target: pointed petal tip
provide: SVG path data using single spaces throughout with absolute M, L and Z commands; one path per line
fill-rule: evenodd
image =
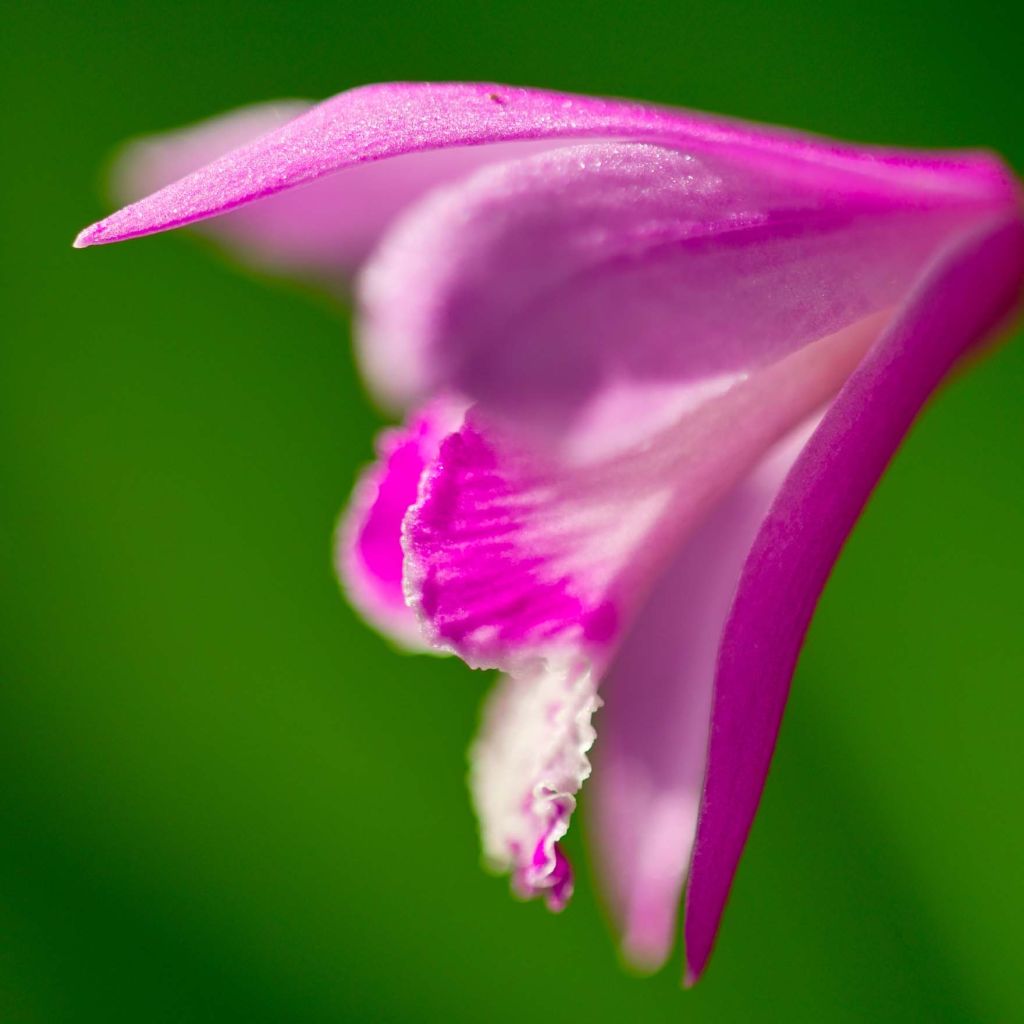
M 703 977 L 709 958 L 707 955 L 698 959 L 687 955 L 684 959 L 684 970 L 682 982 L 682 987 L 687 990 L 693 989 Z
M 77 235 L 72 244 L 73 248 L 78 249 L 121 242 L 149 235 L 161 231 L 180 226 L 181 224 L 171 222 L 152 227 L 135 228 L 131 225 L 125 226 L 121 214 L 134 207 L 126 207 L 116 214 L 88 226 Z
M 100 224 L 98 223 L 89 226 L 78 233 L 72 243 L 72 248 L 79 249 L 89 247 L 97 243 L 99 235 L 101 231 Z
M 109 218 L 92 224 L 80 231 L 72 243 L 72 248 L 79 249 L 123 240 L 129 236 L 109 231 Z
M 641 976 L 647 976 L 652 975 L 659 971 L 665 964 L 668 954 L 661 946 L 654 946 L 633 940 L 627 935 L 623 940 L 619 950 L 619 954 L 623 964 L 630 973 Z

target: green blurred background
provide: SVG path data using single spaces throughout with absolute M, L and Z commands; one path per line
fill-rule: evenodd
M 482 79 L 647 98 L 867 140 L 918 145 L 990 145 L 1024 167 L 1024 114 L 1019 31 L 997 4 L 756 2 L 648 5 L 436 2 L 428 4 L 141 2 L 37 3 L 4 13 L 3 337 L 0 364 L 0 1021 L 74 1022 L 575 1021 L 1024 1021 L 1018 960 L 1024 947 L 1022 769 L 1024 638 L 1020 625 L 1024 568 L 1024 344 L 1011 343 L 936 399 L 897 459 L 838 565 L 805 650 L 772 776 L 708 976 L 693 993 L 678 990 L 679 962 L 649 981 L 621 970 L 576 831 L 571 849 L 584 872 L 575 902 L 561 918 L 509 899 L 505 882 L 481 873 L 463 761 L 485 679 L 450 661 L 401 657 L 359 623 L 338 594 L 328 558 L 332 526 L 380 421 L 352 372 L 346 311 L 291 284 L 244 275 L 185 233 L 80 253 L 69 248 L 76 230 L 107 212 L 102 168 L 119 141 L 269 97 L 322 96 L 378 79 Z

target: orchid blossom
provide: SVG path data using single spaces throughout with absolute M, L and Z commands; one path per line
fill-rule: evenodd
M 338 567 L 354 604 L 401 645 L 455 653 L 471 666 L 502 671 L 471 753 L 471 786 L 488 861 L 511 874 L 516 891 L 561 909 L 571 894 L 572 871 L 560 846 L 596 748 L 590 819 L 599 869 L 628 959 L 653 968 L 670 953 L 684 883 L 686 978 L 702 973 L 764 784 L 796 660 L 817 599 L 847 534 L 920 407 L 954 366 L 998 330 L 1019 303 L 1024 277 L 1024 223 L 1017 184 L 1001 162 L 988 153 L 921 153 L 847 145 L 782 130 L 650 106 L 488 84 L 389 84 L 356 89 L 314 106 L 294 102 L 253 108 L 131 148 L 121 164 L 121 190 L 137 201 L 80 234 L 78 247 L 117 241 L 215 218 L 203 226 L 259 265 L 353 286 L 359 309 L 359 360 L 380 401 L 407 414 L 405 425 L 385 432 L 338 531 Z

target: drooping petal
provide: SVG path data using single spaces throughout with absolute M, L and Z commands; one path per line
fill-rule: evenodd
M 567 831 L 576 803 L 576 793 L 591 771 L 587 754 L 596 736 L 590 720 L 600 704 L 596 678 L 586 662 L 569 662 L 555 664 L 535 663 L 518 676 L 503 678 L 486 703 L 480 735 L 470 753 L 470 785 L 480 824 L 484 853 L 494 870 L 511 872 L 514 889 L 524 898 L 543 896 L 551 910 L 562 910 L 572 893 L 573 878 L 569 863 L 557 844 Z
M 703 519 L 710 509 L 761 460 L 766 450 L 831 398 L 877 335 L 881 320 L 871 317 L 747 377 L 726 381 L 719 393 L 706 393 L 672 425 L 611 456 L 576 464 L 531 445 L 523 447 L 471 411 L 462 429 L 443 441 L 436 462 L 424 475 L 419 501 L 406 519 L 406 587 L 432 640 L 477 666 L 500 667 L 517 675 L 519 663 L 556 653 L 609 650 L 659 570 L 662 562 Z
M 593 143 L 569 146 L 487 167 L 419 202 L 390 230 L 361 278 L 361 357 L 369 376 L 392 401 L 407 402 L 440 386 L 455 388 L 518 427 L 569 440 L 566 430 L 612 390 L 647 392 L 647 405 L 655 415 L 669 389 L 719 376 L 751 371 L 900 300 L 936 248 L 979 216 L 979 203 L 954 193 L 907 188 L 902 179 L 875 179 L 872 168 L 829 172 L 760 154 L 694 153 L 643 143 Z
M 781 483 L 817 421 L 816 417 L 783 440 L 723 501 L 675 555 L 627 633 L 600 685 L 605 702 L 601 739 L 588 807 L 597 859 L 621 931 L 624 955 L 637 966 L 650 970 L 660 966 L 672 948 L 683 885 L 695 835 L 705 764 L 716 658 L 724 625 L 750 545 Z
M 793 467 L 753 543 L 725 629 L 718 661 L 707 769 L 685 907 L 686 979 L 692 985 L 706 965 L 732 880 L 761 795 L 798 653 L 818 596 L 845 539 L 880 476 L 918 411 L 960 356 L 995 330 L 1020 302 L 1024 280 L 1024 226 L 1019 218 L 990 225 L 957 245 L 918 288 L 902 312 L 841 391 Z
M 403 582 L 402 523 L 410 507 L 416 502 L 421 479 L 427 466 L 435 459 L 442 439 L 460 425 L 464 409 L 456 402 L 438 399 L 414 416 L 405 427 L 383 431 L 377 442 L 378 461 L 365 469 L 357 482 L 349 505 L 342 517 L 337 534 L 336 559 L 338 574 L 352 603 L 374 625 L 401 645 L 415 649 L 430 649 L 413 611 L 407 606 Z
M 752 161 L 764 154 L 814 164 L 822 180 L 857 165 L 878 178 L 901 180 L 926 192 L 937 189 L 981 196 L 1006 195 L 1013 186 L 998 161 L 979 155 L 933 155 L 852 147 L 791 132 L 632 103 L 479 83 L 388 83 L 340 93 L 287 124 L 81 232 L 76 244 L 82 246 L 116 241 L 191 223 L 322 179 L 346 168 L 427 151 L 522 141 L 597 138 L 661 141 L 694 152 L 710 150 L 746 153 Z M 382 195 L 368 183 L 363 198 Z M 318 226 L 305 218 L 310 231 Z

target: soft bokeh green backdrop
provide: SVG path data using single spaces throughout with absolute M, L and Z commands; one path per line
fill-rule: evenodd
M 106 212 L 101 169 L 119 140 L 274 96 L 324 96 L 359 83 L 396 78 L 480 78 L 648 98 L 870 140 L 923 145 L 991 145 L 1024 167 L 1024 91 L 1020 86 L 1020 26 L 1005 21 L 1011 5 L 934 3 L 515 3 L 394 4 L 38 1 L 4 13 L 3 309 L 0 371 L 0 1017 L 4 1022 L 381 1021 L 1001 1021 L 1024 1020 L 1018 961 L 1024 945 L 1024 828 L 1021 822 L 1024 533 L 1024 344 L 1012 342 L 931 405 L 859 525 L 826 594 L 801 665 L 774 770 L 709 974 L 694 993 L 678 990 L 678 962 L 651 981 L 621 971 L 586 868 L 575 903 L 560 919 L 508 899 L 505 883 L 482 874 L 464 787 L 464 757 L 484 679 L 449 661 L 400 657 L 354 619 L 337 592 L 328 560 L 331 529 L 379 421 L 352 373 L 345 311 L 292 285 L 248 277 L 184 234 L 82 253 L 68 247 L 75 230 Z

